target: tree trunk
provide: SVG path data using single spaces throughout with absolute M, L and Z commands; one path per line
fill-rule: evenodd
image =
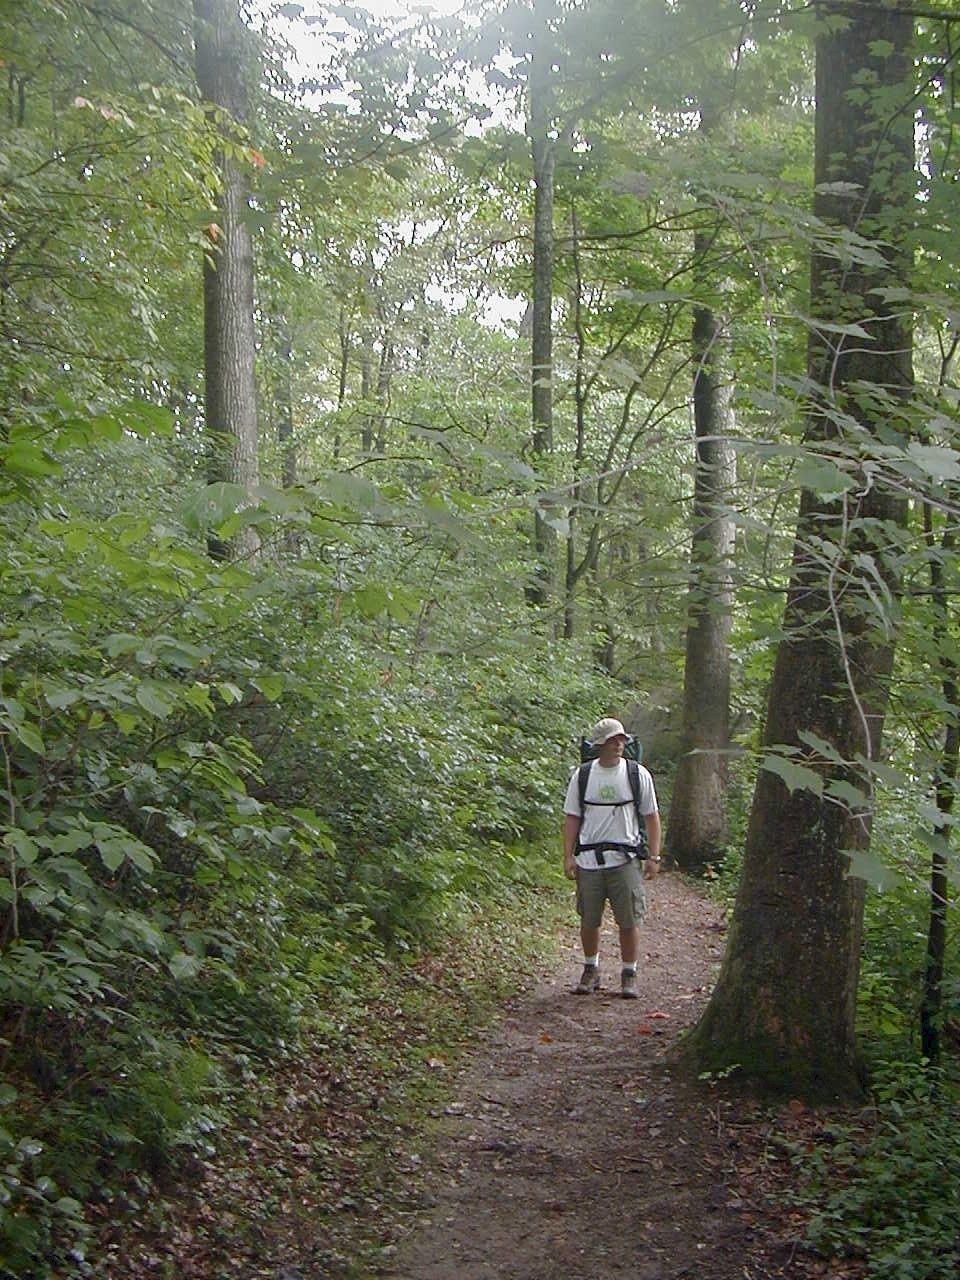
M 365 406 L 361 421 L 361 450 L 364 455 L 368 455 L 372 452 L 374 436 L 374 419 L 367 407 L 372 397 L 373 392 L 372 375 L 372 352 L 370 346 L 365 344 L 361 353 L 361 398 Z
M 339 461 L 343 445 L 341 433 L 341 413 L 346 402 L 351 344 L 345 308 L 341 306 L 338 319 L 339 359 L 336 430 L 333 443 L 333 460 Z
M 225 152 L 219 155 L 221 182 L 217 228 L 211 230 L 211 249 L 204 261 L 204 324 L 205 422 L 209 440 L 208 471 L 210 482 L 230 482 L 251 490 L 259 483 L 257 406 L 255 372 L 254 276 L 252 243 L 248 223 L 248 190 L 244 169 L 235 157 Z M 242 126 L 248 113 L 244 48 L 245 31 L 234 0 L 194 0 L 196 77 L 200 96 Z M 250 557 L 255 554 L 260 542 L 254 530 L 248 528 L 236 536 L 233 552 Z M 209 549 L 214 558 L 224 558 L 231 551 L 220 539 L 210 538 Z
M 685 662 L 681 757 L 673 787 L 665 850 L 684 870 L 699 871 L 722 856 L 726 843 L 726 750 L 729 745 L 730 658 L 729 642 L 733 596 L 732 572 L 735 526 L 728 507 L 736 476 L 736 460 L 730 441 L 733 429 L 732 386 L 724 366 L 725 337 L 723 323 L 709 307 L 698 307 L 694 313 L 692 340 L 696 367 L 693 392 L 696 446 L 694 514 Z M 700 231 L 695 238 L 695 256 L 702 265 L 713 236 Z
M 930 873 L 930 910 L 920 1022 L 922 1054 L 932 1065 L 938 1064 L 941 1054 L 942 989 L 945 970 L 949 884 L 949 819 L 953 811 L 960 755 L 960 729 L 954 716 L 947 722 L 939 766 L 935 778 L 936 807 L 943 820 L 934 834 Z M 952 708 L 958 707 L 958 670 L 950 628 L 949 597 L 940 556 L 932 554 L 929 562 L 932 594 L 935 611 L 935 639 L 942 666 L 941 685 L 945 706 Z M 927 502 L 924 511 L 927 545 L 935 552 L 932 505 Z M 955 550 L 956 538 L 952 528 L 944 531 L 940 550 L 950 554 Z
M 573 639 L 576 629 L 575 589 L 579 578 L 576 561 L 576 532 L 583 490 L 582 477 L 586 439 L 585 413 L 586 409 L 585 363 L 586 351 L 586 335 L 583 319 L 583 283 L 579 239 L 579 229 L 576 206 L 571 204 L 571 243 L 575 282 L 572 303 L 576 348 L 575 393 L 576 434 L 573 464 L 574 471 L 567 536 L 564 599 L 564 638 Z
M 297 453 L 293 438 L 293 394 L 291 370 L 293 356 L 289 322 L 285 314 L 278 310 L 274 319 L 277 373 L 276 388 L 277 442 L 280 448 L 282 473 L 281 480 L 283 488 L 293 488 L 297 482 Z
M 812 255 L 809 375 L 819 391 L 808 422 L 808 436 L 846 464 L 851 486 L 842 499 L 805 489 L 801 497 L 793 569 L 770 694 L 764 743 L 807 751 L 808 771 L 798 777 L 781 768 L 793 790 L 770 768 L 761 769 L 753 801 L 743 867 L 724 963 L 711 1001 L 685 1048 L 698 1071 L 738 1070 L 760 1087 L 814 1097 L 858 1094 L 863 1082 L 854 1026 L 864 895 L 863 881 L 849 877 L 845 851 L 861 850 L 870 842 L 869 796 L 858 806 L 854 789 L 870 793 L 869 761 L 878 756 L 893 649 L 893 617 L 878 618 L 873 601 L 885 590 L 894 613 L 898 586 L 890 548 L 904 519 L 904 501 L 875 473 L 867 484 L 860 464 L 876 431 L 905 440 L 905 423 L 898 410 L 912 383 L 910 318 L 875 292 L 907 285 L 910 257 L 902 247 L 913 194 L 912 25 L 908 10 L 823 2 L 820 12 L 844 20 L 842 28 L 822 32 L 817 41 L 816 214 L 841 233 L 835 257 L 820 247 Z M 843 253 L 843 228 L 874 239 L 887 257 L 881 264 Z M 866 103 L 852 89 L 874 86 Z M 861 328 L 817 328 L 817 323 Z
M 375 445 L 377 453 L 385 454 L 391 383 L 394 369 L 395 351 L 393 340 L 389 332 L 383 335 L 376 390 L 376 399 L 380 409 L 378 415 Z
M 529 86 L 529 124 L 534 184 L 531 391 L 533 452 L 539 464 L 552 454 L 553 361 L 552 356 L 552 302 L 554 258 L 554 189 L 555 141 L 551 135 L 553 121 L 550 61 L 551 36 L 546 18 L 535 4 L 535 32 L 532 51 Z M 554 543 L 553 532 L 539 507 L 535 514 L 534 540 L 537 562 L 534 579 L 526 592 L 531 603 L 544 604 L 552 592 Z

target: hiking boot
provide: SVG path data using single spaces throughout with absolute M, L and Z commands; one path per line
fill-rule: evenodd
M 600 979 L 600 972 L 598 964 L 585 964 L 582 971 L 579 982 L 574 991 L 578 994 L 589 994 L 599 989 L 601 984 Z
M 635 970 L 623 969 L 621 976 L 621 994 L 623 998 L 638 998 L 638 983 L 637 974 Z

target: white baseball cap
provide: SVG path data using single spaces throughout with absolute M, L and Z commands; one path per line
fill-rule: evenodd
M 613 718 L 605 718 L 598 721 L 593 728 L 591 734 L 592 741 L 595 746 L 601 746 L 611 738 L 617 736 L 622 736 L 628 739 L 630 738 L 621 722 Z

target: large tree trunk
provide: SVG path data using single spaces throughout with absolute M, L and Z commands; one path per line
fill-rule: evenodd
M 844 20 L 842 28 L 824 31 L 817 41 L 816 214 L 841 231 L 835 255 L 816 250 L 812 257 L 809 379 L 819 388 L 807 431 L 845 464 L 850 484 L 842 500 L 805 489 L 801 498 L 792 576 L 770 694 L 765 743 L 806 751 L 808 773 L 789 776 L 793 790 L 772 769 L 761 769 L 751 812 L 742 876 L 719 983 L 685 1050 L 700 1071 L 738 1070 L 757 1085 L 810 1097 L 856 1094 L 862 1083 L 854 1026 L 864 894 L 863 881 L 849 877 L 846 852 L 865 848 L 870 838 L 869 805 L 850 788 L 869 793 L 869 770 L 860 764 L 878 755 L 893 650 L 892 618 L 877 618 L 878 574 L 894 603 L 898 588 L 891 551 L 904 518 L 903 501 L 876 474 L 867 479 L 860 465 L 877 430 L 902 440 L 905 426 L 898 409 L 912 382 L 910 318 L 905 307 L 885 303 L 882 290 L 904 288 L 910 273 L 903 232 L 913 204 L 912 21 L 906 9 L 823 2 L 820 11 Z M 843 252 L 842 228 L 873 238 L 886 256 L 883 264 Z M 834 326 L 861 326 L 860 331 L 816 328 L 817 319 Z M 874 87 L 866 103 L 853 88 Z
M 227 151 L 219 155 L 221 179 L 217 229 L 211 233 L 212 247 L 204 263 L 204 323 L 205 421 L 209 439 L 209 482 L 230 482 L 251 490 L 259 483 L 257 406 L 256 402 L 253 251 L 248 222 L 248 188 L 243 166 Z M 240 19 L 235 0 L 194 0 L 196 77 L 200 96 L 242 126 L 248 115 L 246 59 L 243 50 L 246 29 Z M 247 528 L 237 536 L 233 550 L 240 555 L 254 555 L 259 544 L 255 531 Z M 230 549 L 217 539 L 210 539 L 211 555 L 222 559 Z
M 700 871 L 723 854 L 726 842 L 726 750 L 729 745 L 730 665 L 729 643 L 733 594 L 732 571 L 735 526 L 728 506 L 736 477 L 735 455 L 730 442 L 733 430 L 732 387 L 723 357 L 726 342 L 722 320 L 708 307 L 699 307 L 694 311 L 693 348 L 695 358 L 694 399 L 696 454 L 693 530 L 685 664 L 681 757 L 672 793 L 665 851 L 685 870 Z M 712 237 L 703 231 L 696 236 L 696 257 L 703 265 Z
M 553 123 L 552 96 L 550 82 L 550 48 L 552 39 L 543 5 L 535 5 L 535 31 L 532 50 L 529 85 L 529 123 L 534 185 L 531 392 L 533 450 L 539 463 L 552 453 L 553 384 L 552 321 L 554 252 L 554 189 L 555 141 L 551 135 Z M 527 597 L 532 603 L 543 604 L 550 598 L 553 580 L 554 535 L 539 508 L 535 515 L 534 539 L 537 562 L 534 580 L 527 590 Z

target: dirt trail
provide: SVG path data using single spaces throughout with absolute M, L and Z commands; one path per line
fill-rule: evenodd
M 763 1144 L 762 1126 L 747 1121 L 708 1088 L 691 1089 L 672 1079 L 664 1059 L 668 1048 L 703 1007 L 723 949 L 722 913 L 674 875 L 663 875 L 647 886 L 649 907 L 643 931 L 639 1000 L 619 998 L 619 966 L 613 930 L 606 928 L 600 957 L 607 989 L 592 997 L 572 994 L 580 963 L 574 918 L 562 963 L 511 1003 L 482 1049 L 472 1055 L 444 1117 L 423 1204 L 385 1274 L 400 1280 L 540 1280 L 583 1275 L 599 1280 L 628 1275 L 637 1280 L 763 1280 L 812 1274 L 751 1200 L 744 1173 Z

